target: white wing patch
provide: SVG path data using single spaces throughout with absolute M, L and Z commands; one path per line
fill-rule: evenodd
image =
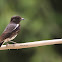
M 15 28 L 12 30 L 15 30 L 19 25 L 18 23 Z

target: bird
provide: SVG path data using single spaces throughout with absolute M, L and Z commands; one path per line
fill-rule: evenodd
M 12 16 L 10 21 L 6 28 L 4 30 L 0 37 L 0 47 L 6 42 L 11 42 L 16 43 L 12 41 L 10 40 L 12 40 L 17 36 L 20 31 L 20 21 L 25 19 L 19 16 Z

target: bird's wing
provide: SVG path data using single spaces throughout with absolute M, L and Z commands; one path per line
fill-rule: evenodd
M 5 32 L 6 33 L 10 33 L 16 29 L 19 25 L 20 24 L 8 24 L 8 25 L 3 32 L 4 33 Z
M 5 39 L 10 37 L 12 32 L 14 32 L 17 28 L 19 25 L 15 24 L 8 24 L 8 25 L 5 29 L 0 37 L 0 43 Z

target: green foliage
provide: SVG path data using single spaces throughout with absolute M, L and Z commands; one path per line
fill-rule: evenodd
M 19 42 L 19 43 L 22 42 L 27 42 L 39 40 L 43 40 L 57 38 L 61 38 L 62 36 L 62 28 L 61 30 L 62 26 L 62 14 L 61 14 L 62 12 L 60 12 L 60 6 L 58 11 L 55 6 L 54 4 L 53 6 L 54 2 L 57 6 L 59 2 L 60 4 L 60 1 L 58 1 L 58 2 L 54 0 L 55 1 L 51 0 L 1 0 L 0 3 L 0 34 L 1 34 L 7 25 L 10 21 L 10 18 L 15 15 L 18 15 L 25 18 L 25 20 L 20 22 L 21 26 L 21 30 L 19 34 L 14 41 Z M 55 51 L 54 46 L 42 46 L 44 47 L 39 47 L 26 49 L 14 50 L 0 51 L 0 61 L 4 62 L 3 61 L 9 62 L 7 61 L 11 62 L 15 62 L 13 61 L 17 62 L 19 61 L 20 62 L 60 62 L 62 61 L 61 56 L 62 55 L 57 54 L 57 51 Z

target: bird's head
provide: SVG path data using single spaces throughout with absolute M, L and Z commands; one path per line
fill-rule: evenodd
M 11 16 L 11 21 L 10 22 L 18 24 L 18 22 L 19 24 L 21 20 L 23 20 L 25 19 L 19 16 L 13 16 L 12 18 Z

